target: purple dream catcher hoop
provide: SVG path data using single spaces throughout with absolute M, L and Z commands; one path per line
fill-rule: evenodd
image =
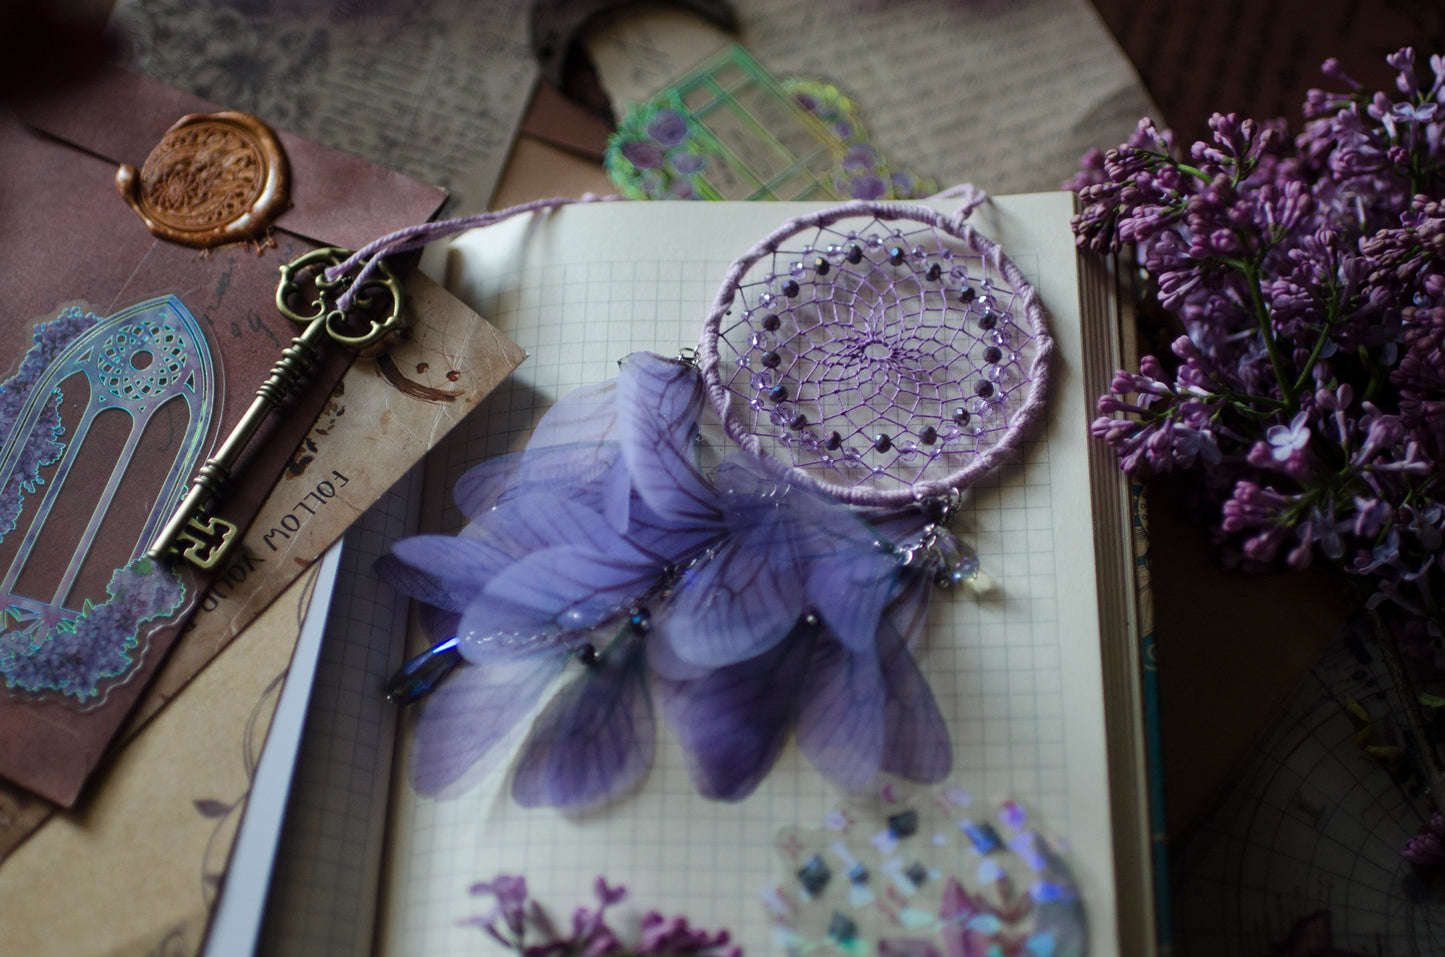
M 639 784 L 653 761 L 659 712 L 686 753 L 693 785 L 708 799 L 736 801 L 753 793 L 790 739 L 824 777 L 845 790 L 863 789 L 882 774 L 926 785 L 944 780 L 953 765 L 948 725 L 911 653 L 923 636 L 932 591 L 976 576 L 978 557 L 946 527 L 960 492 L 1016 450 L 1024 432 L 1042 413 L 1052 344 L 1036 293 L 997 245 L 964 222 L 985 197 L 967 187 L 962 208 L 952 216 L 914 205 L 856 202 L 788 221 L 733 263 L 706 319 L 697 362 L 641 352 L 627 357 L 615 379 L 569 392 L 542 417 L 524 451 L 483 462 L 458 481 L 453 496 L 470 523 L 457 536 L 419 536 L 398 542 L 377 567 L 393 585 L 422 602 L 437 644 L 402 668 L 388 690 L 396 701 L 427 698 L 417 722 L 410 777 L 419 792 L 453 794 L 501 763 L 511 728 L 530 722 L 512 773 L 512 796 L 522 805 L 581 810 L 613 800 Z M 361 251 L 360 260 L 564 201 L 546 201 L 511 211 L 410 230 Z M 700 469 L 695 441 L 707 396 L 740 449 L 711 470 Z
M 790 479 L 814 485 L 853 505 L 899 505 L 967 487 L 1015 451 L 1026 428 L 1042 413 L 1052 344 L 1036 293 L 999 247 L 964 221 L 983 199 L 976 192 L 953 216 L 908 204 L 855 202 L 788 221 L 733 264 L 705 322 L 698 364 L 727 434 L 748 452 L 788 466 Z

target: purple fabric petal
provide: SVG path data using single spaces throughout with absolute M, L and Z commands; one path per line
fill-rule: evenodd
M 545 652 L 500 659 L 484 667 L 463 665 L 424 700 L 417 723 L 410 762 L 410 778 L 418 792 L 429 795 L 456 794 L 477 781 L 498 764 L 503 752 L 497 747 L 546 690 L 565 662 L 565 655 Z
M 893 555 L 874 549 L 863 551 L 840 548 L 835 558 L 809 563 L 806 584 L 809 601 L 839 639 L 851 650 L 865 649 L 874 643 L 880 618 L 897 588 L 899 563 Z
M 463 611 L 499 567 L 495 550 L 475 541 L 451 536 L 425 535 L 404 539 L 393 544 L 392 553 L 376 562 L 377 574 L 398 590 L 415 599 L 449 611 Z
M 528 644 L 557 644 L 617 617 L 655 588 L 662 572 L 653 562 L 628 560 L 615 554 L 608 555 L 580 546 L 563 546 L 530 554 L 494 577 L 480 596 L 466 607 L 458 627 L 459 651 L 471 662 L 487 661 L 498 652 Z
M 699 792 L 709 799 L 735 801 L 748 797 L 771 768 L 792 727 L 804 671 L 810 660 L 818 626 L 800 622 L 784 641 L 759 657 L 715 670 L 697 679 L 677 681 L 661 678 L 657 683 L 664 714 L 689 756 L 690 775 Z
M 664 613 L 654 618 L 654 630 L 681 661 L 717 668 L 753 658 L 773 647 L 789 633 L 805 607 L 802 572 L 788 561 L 771 562 L 769 556 L 786 552 L 785 526 L 762 521 L 737 530 L 712 555 L 689 568 L 675 587 Z M 763 509 L 759 517 L 766 517 L 773 510 Z
M 884 615 L 878 631 L 878 652 L 886 689 L 885 734 L 882 770 L 908 780 L 932 784 L 942 780 L 950 773 L 952 765 L 952 746 L 947 725 L 928 684 L 909 651 L 924 626 L 932 586 L 926 579 L 910 584 Z
M 849 790 L 861 790 L 873 781 L 882 765 L 885 739 L 885 684 L 875 650 L 851 652 L 825 630 L 817 642 L 800 691 L 801 708 L 798 724 L 798 741 L 801 749 L 818 771 L 839 786 Z
M 513 798 L 524 807 L 555 807 L 567 810 L 581 810 L 604 802 L 635 787 L 652 763 L 656 737 L 652 703 L 646 687 L 644 659 L 640 641 L 627 648 L 611 648 L 579 678 L 563 689 L 536 720 L 516 770 L 512 788 Z

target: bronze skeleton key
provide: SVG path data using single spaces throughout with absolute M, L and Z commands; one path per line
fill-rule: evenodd
M 360 284 L 350 309 L 339 309 L 337 302 L 353 283 L 350 275 L 327 280 L 324 270 L 342 263 L 351 253 L 344 249 L 328 247 L 316 249 L 281 267 L 275 303 L 282 316 L 306 327 L 286 348 L 240 421 L 215 454 L 201 466 L 180 505 L 147 551 L 150 559 L 164 561 L 179 557 L 206 571 L 219 565 L 239 535 L 236 524 L 208 513 L 207 508 L 224 493 L 236 461 L 270 413 L 282 404 L 288 391 L 310 370 L 327 338 L 369 356 L 385 352 L 403 330 L 404 293 L 400 282 L 382 262 L 378 274 Z M 366 319 L 365 329 L 354 333 L 348 326 L 358 312 L 371 311 L 379 293 L 391 299 L 383 319 Z M 304 312 L 296 310 L 291 303 L 309 301 Z M 314 287 L 314 296 L 304 292 L 306 282 Z

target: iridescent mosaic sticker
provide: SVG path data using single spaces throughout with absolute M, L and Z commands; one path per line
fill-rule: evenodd
M 785 875 L 763 896 L 774 921 L 776 941 L 791 956 L 834 953 L 854 957 L 972 957 L 1079 957 L 1087 951 L 1087 927 L 1080 893 L 1058 847 L 1016 802 L 988 805 L 957 786 L 919 787 L 894 782 L 883 785 L 870 799 L 861 799 L 828 813 L 819 826 L 786 828 L 777 839 Z

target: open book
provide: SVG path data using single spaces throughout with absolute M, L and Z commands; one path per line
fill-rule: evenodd
M 1093 401 L 1121 360 L 1117 303 L 1111 276 L 1079 259 L 1070 234 L 1071 195 L 1060 193 L 993 198 L 970 222 L 1001 245 L 1039 292 L 1055 341 L 1048 412 L 1015 459 L 967 490 L 954 530 L 977 551 L 988 587 L 935 597 L 917 660 L 949 725 L 955 757 L 948 784 L 988 802 L 1018 800 L 1059 840 L 1086 908 L 1090 954 L 1151 953 L 1154 935 L 1133 561 L 1126 486 L 1104 450 L 1087 436 Z M 693 790 L 682 749 L 664 725 L 651 771 L 634 793 L 582 818 L 518 806 L 510 797 L 506 762 L 469 792 L 440 800 L 417 795 L 406 776 L 410 721 L 381 700 L 380 686 L 404 655 L 395 621 L 406 600 L 362 585 L 367 602 L 333 608 L 332 631 L 349 618 L 350 636 L 325 648 L 261 943 L 264 953 L 479 954 L 497 946 L 462 920 L 488 911 L 491 900 L 469 896 L 469 887 L 503 873 L 520 874 L 564 926 L 571 906 L 588 902 L 596 875 L 628 885 L 637 909 L 683 914 L 702 927 L 728 927 L 750 955 L 778 952 L 766 892 L 796 877 L 777 847 L 783 828 L 815 826 L 844 797 L 789 744 L 757 790 L 739 803 L 710 802 Z M 619 358 L 640 350 L 671 355 L 698 342 L 703 318 L 731 260 L 807 203 L 605 203 L 579 206 L 465 235 L 452 245 L 445 284 L 528 350 L 531 358 L 431 456 L 418 496 L 422 529 L 454 529 L 462 522 L 448 493 L 462 471 L 491 456 L 522 448 L 543 412 L 567 391 L 615 376 Z M 387 546 L 385 534 L 364 537 L 378 555 Z

